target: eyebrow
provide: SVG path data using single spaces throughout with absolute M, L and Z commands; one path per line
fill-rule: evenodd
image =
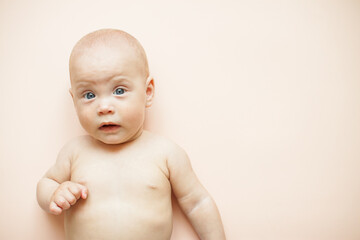
M 101 83 L 110 81 L 113 82 L 120 82 L 129 83 L 129 79 L 123 76 L 114 76 L 100 81 L 87 79 L 85 80 L 81 80 L 75 84 L 76 88 L 87 87 L 89 85 L 95 85 Z

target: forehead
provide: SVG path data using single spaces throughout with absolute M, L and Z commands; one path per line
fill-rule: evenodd
M 72 83 L 77 81 L 90 80 L 94 81 L 99 80 L 117 75 L 122 75 L 128 77 L 133 77 L 142 72 L 142 61 L 134 49 L 129 46 L 112 46 L 100 45 L 100 46 L 84 48 L 78 51 L 70 63 L 70 77 Z

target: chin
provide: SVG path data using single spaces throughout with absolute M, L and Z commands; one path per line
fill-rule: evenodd
M 127 141 L 119 139 L 100 139 L 98 138 L 96 139 L 104 143 L 105 144 L 110 144 L 112 145 L 121 144 Z
M 94 136 L 94 134 L 90 134 L 92 137 L 93 138 L 100 142 L 105 144 L 109 144 L 113 145 L 120 144 L 126 142 L 126 140 L 121 138 L 118 137 L 120 136 L 99 136 L 95 134 Z
M 136 132 L 128 132 L 127 134 L 122 133 L 118 133 L 106 135 L 99 134 L 99 135 L 96 134 L 92 135 L 93 137 L 94 138 L 101 142 L 105 144 L 109 144 L 113 145 L 125 143 L 133 140 L 137 138 L 141 135 L 142 131 L 138 131 Z

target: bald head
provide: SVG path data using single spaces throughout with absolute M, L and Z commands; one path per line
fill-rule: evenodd
M 114 51 L 118 51 L 118 54 L 122 54 L 121 49 L 129 50 L 135 54 L 139 61 L 140 66 L 139 66 L 145 77 L 149 77 L 149 69 L 146 55 L 144 50 L 138 40 L 131 35 L 123 31 L 115 29 L 101 29 L 90 33 L 81 38 L 76 44 L 73 49 L 71 53 L 69 62 L 70 78 L 72 82 L 71 70 L 74 64 L 78 58 L 85 55 L 95 49 L 103 48 L 107 48 L 114 49 Z

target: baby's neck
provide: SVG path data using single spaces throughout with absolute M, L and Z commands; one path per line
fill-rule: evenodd
M 91 136 L 97 144 L 103 147 L 112 148 L 124 147 L 126 145 L 131 145 L 131 144 L 136 142 L 141 139 L 141 137 L 145 134 L 143 133 L 147 134 L 147 131 L 142 128 L 144 127 L 141 127 L 134 135 L 127 140 L 126 141 L 115 144 L 108 144 L 101 141 L 97 139 L 92 136 Z

